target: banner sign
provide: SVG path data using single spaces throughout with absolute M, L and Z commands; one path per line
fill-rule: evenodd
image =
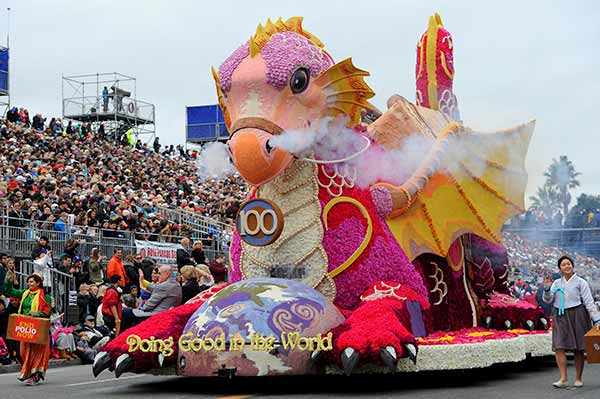
M 152 241 L 135 240 L 136 248 L 136 252 L 144 257 L 149 257 L 161 264 L 176 264 L 176 251 L 183 248 L 180 244 L 152 242 Z
M 45 318 L 32 317 L 18 314 L 10 314 L 7 331 L 7 338 L 18 341 L 36 344 L 46 344 L 48 341 L 50 320 Z

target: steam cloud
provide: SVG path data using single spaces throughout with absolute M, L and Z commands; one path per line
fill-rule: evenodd
M 226 145 L 219 142 L 211 142 L 204 146 L 199 155 L 197 163 L 199 177 L 203 178 L 222 179 L 236 172 L 235 168 L 229 159 L 229 155 L 226 149 Z
M 357 171 L 355 183 L 358 187 L 366 188 L 377 182 L 382 181 L 397 185 L 404 183 L 421 164 L 434 145 L 434 139 L 417 133 L 406 138 L 398 150 L 387 150 L 373 142 L 368 149 L 357 157 L 337 164 L 338 170 L 345 165 L 354 167 Z M 342 160 L 365 149 L 366 141 L 362 134 L 346 127 L 346 120 L 325 118 L 304 129 L 288 130 L 268 140 L 271 146 L 280 148 L 300 158 L 312 158 L 320 160 Z M 460 179 L 465 172 L 461 164 L 467 165 L 470 174 L 479 177 L 488 169 L 487 159 L 502 146 L 506 157 L 505 167 L 509 170 L 520 170 L 523 166 L 520 160 L 519 151 L 512 147 L 518 143 L 506 142 L 506 137 L 501 134 L 486 134 L 456 137 L 452 136 L 446 140 L 444 155 L 440 162 L 444 168 L 452 170 L 454 177 Z M 237 172 L 229 159 L 225 144 L 215 142 L 205 145 L 200 154 L 198 163 L 199 177 L 220 179 Z M 522 129 L 533 129 L 533 123 Z
M 376 143 L 372 144 L 369 149 L 357 157 L 345 162 L 349 166 L 353 166 L 357 169 L 356 185 L 365 188 L 379 181 L 383 181 L 398 185 L 406 181 L 421 164 L 434 145 L 435 139 L 416 133 L 406 138 L 398 150 L 387 150 Z M 360 133 L 345 127 L 346 120 L 324 119 L 306 129 L 286 131 L 270 139 L 270 145 L 290 152 L 300 158 L 306 157 L 322 160 L 337 160 L 346 158 L 360 151 L 366 144 Z M 523 166 L 520 162 L 518 152 L 506 141 L 506 137 L 500 134 L 496 135 L 488 135 L 451 136 L 446 141 L 444 155 L 440 162 L 443 167 L 451 169 L 455 177 L 460 179 L 465 172 L 461 164 L 468 166 L 469 173 L 479 178 L 488 168 L 487 159 L 502 146 L 507 158 L 505 166 L 509 169 L 518 170 Z

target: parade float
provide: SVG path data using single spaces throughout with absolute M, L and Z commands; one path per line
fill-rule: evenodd
M 239 212 L 230 254 L 229 284 L 203 292 L 185 304 L 159 314 L 122 333 L 100 351 L 93 365 L 94 376 L 108 368 L 118 377 L 124 372 L 175 373 L 188 376 L 255 376 L 324 373 L 362 373 L 476 368 L 550 353 L 549 324 L 539 307 L 511 297 L 507 290 L 508 260 L 501 241 L 501 228 L 507 219 L 524 211 L 524 194 L 527 178 L 524 162 L 534 125 L 533 121 L 510 129 L 485 133 L 472 130 L 462 124 L 453 87 L 454 70 L 452 38 L 437 14 L 430 18 L 428 28 L 418 41 L 416 69 L 416 105 L 397 95 L 389 98 L 384 114 L 367 101 L 375 95 L 364 79 L 370 74 L 354 66 L 350 58 L 336 63 L 316 36 L 304 30 L 300 16 L 259 25 L 255 33 L 213 72 L 220 104 L 230 136 L 227 146 L 234 165 L 253 190 Z M 277 145 L 275 138 L 293 131 L 300 135 L 325 122 L 332 136 L 342 120 L 359 144 L 338 154 L 323 156 L 318 142 L 300 155 Z M 411 168 L 402 163 L 380 170 L 382 165 L 356 162 L 363 157 L 385 158 L 390 153 L 418 160 Z M 359 182 L 362 171 L 357 164 L 379 176 L 366 185 Z M 409 146 L 416 138 L 421 146 Z

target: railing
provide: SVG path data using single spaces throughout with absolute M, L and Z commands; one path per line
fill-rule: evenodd
M 103 96 L 91 96 L 68 98 L 63 100 L 64 114 L 65 118 L 76 116 L 105 114 L 112 115 L 134 119 L 138 119 L 152 123 L 154 122 L 154 105 L 146 102 L 128 97 L 109 95 L 109 101 L 105 107 Z
M 226 227 L 233 227 L 196 213 L 178 209 L 172 209 L 158 206 L 155 213 L 172 223 L 185 224 L 189 226 L 192 240 L 202 240 L 212 233 L 215 239 L 213 247 L 205 249 L 218 251 L 223 249 L 222 240 L 222 234 Z M 88 236 L 110 239 L 118 238 L 121 239 L 127 239 L 130 244 L 135 244 L 134 239 L 159 242 L 174 243 L 179 242 L 184 236 L 167 235 L 124 230 L 114 230 L 95 227 L 81 226 L 67 223 L 67 228 L 70 228 L 74 234 Z M 10 205 L 9 201 L 3 199 L 0 208 L 0 226 L 22 226 L 33 230 L 56 231 L 57 222 L 40 221 L 32 219 L 12 218 L 9 217 Z
M 180 209 L 174 209 L 157 206 L 157 212 L 161 217 L 179 224 L 187 224 L 192 230 L 192 237 L 195 239 L 201 239 L 206 238 L 209 234 L 213 234 L 215 237 L 215 241 L 218 241 L 223 231 L 225 231 L 227 227 L 233 228 L 234 227 L 207 217 L 203 216 L 196 213 Z M 216 249 L 221 249 L 220 242 Z
M 133 233 L 114 230 L 93 229 L 93 234 L 89 234 L 85 226 L 66 225 L 67 231 L 57 231 L 53 229 L 46 229 L 40 228 L 40 223 L 32 220 L 9 218 L 4 216 L 0 218 L 0 250 L 13 257 L 30 259 L 33 250 L 37 245 L 40 237 L 47 237 L 53 253 L 53 257 L 57 262 L 65 249 L 67 239 L 78 239 L 77 253 L 83 258 L 89 257 L 93 248 L 98 248 L 100 254 L 108 258 L 112 257 L 115 248 L 122 248 L 124 256 L 136 253 L 136 246 L 135 242 L 137 233 Z M 216 247 L 203 249 L 206 257 L 209 261 L 215 258 L 218 251 Z M 168 236 L 161 236 L 162 240 L 154 240 L 162 242 L 178 242 L 184 237 Z M 106 237 L 107 233 L 129 233 L 120 238 Z M 43 221 L 44 227 L 49 227 L 54 224 L 47 225 Z M 143 239 L 143 237 L 136 238 Z
M 76 301 L 71 298 L 76 298 L 77 292 L 76 283 L 74 277 L 69 274 L 60 271 L 53 268 L 47 268 L 43 274 L 48 281 L 44 280 L 44 287 L 50 287 L 50 293 L 55 302 L 55 306 L 59 313 L 66 312 L 68 305 L 76 305 Z M 19 283 L 19 287 L 23 288 L 27 287 L 27 276 L 31 275 L 35 270 L 33 262 L 29 260 L 22 260 L 20 263 L 20 268 L 15 273 Z

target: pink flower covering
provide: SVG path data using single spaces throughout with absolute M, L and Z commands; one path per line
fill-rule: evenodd
M 261 54 L 267 65 L 267 83 L 280 90 L 287 86 L 294 70 L 300 67 L 304 67 L 308 69 L 312 77 L 318 76 L 328 68 L 332 64 L 330 58 L 310 40 L 301 35 L 294 32 L 282 32 L 274 34 L 261 50 Z
M 392 199 L 389 191 L 383 187 L 379 186 L 371 189 L 371 193 L 373 202 L 375 206 L 376 211 L 381 217 L 385 217 L 389 213 L 392 211 Z
M 360 302 L 360 297 L 364 290 L 379 281 L 392 281 L 407 285 L 424 298 L 429 297 L 421 277 L 390 232 L 384 220 L 380 218 L 371 199 L 370 191 L 357 188 L 344 189 L 343 194 L 358 200 L 367 210 L 373 223 L 373 235 L 370 243 L 354 264 L 334 279 L 337 288 L 336 305 L 346 308 L 355 308 Z M 329 261 L 329 272 L 343 263 L 360 245 L 366 234 L 367 222 L 358 208 L 353 205 L 343 203 L 333 207 L 328 216 L 329 230 L 325 231 L 323 242 Z M 319 193 L 319 197 L 323 206 L 332 198 L 325 190 L 321 189 Z M 322 175 L 318 178 L 324 179 Z
M 242 274 L 240 268 L 241 253 L 242 249 L 241 243 L 241 239 L 236 229 L 233 236 L 230 248 L 230 255 L 232 264 L 230 265 L 229 272 L 229 281 L 232 282 L 240 281 L 242 278 Z
M 238 66 L 249 54 L 249 43 L 248 41 L 237 49 L 223 62 L 219 68 L 219 79 L 222 91 L 226 93 L 230 90 L 231 86 L 232 78 L 233 73 Z

